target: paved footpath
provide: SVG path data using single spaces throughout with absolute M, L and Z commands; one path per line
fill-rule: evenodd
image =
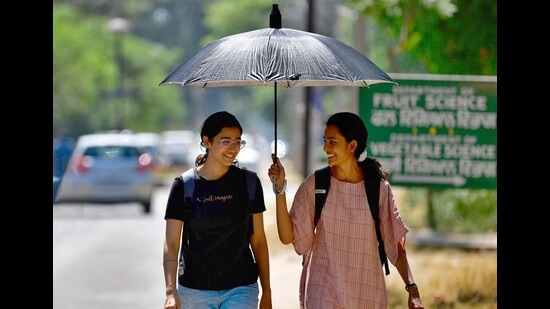
M 272 299 L 273 308 L 280 309 L 299 309 L 298 291 L 299 287 L 299 278 L 301 270 L 301 257 L 294 253 L 291 244 L 288 249 L 276 250 L 272 250 L 270 247 L 270 263 L 271 277 Z

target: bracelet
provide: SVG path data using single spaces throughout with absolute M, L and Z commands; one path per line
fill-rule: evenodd
M 177 260 L 166 260 L 163 262 L 163 266 L 168 262 L 177 262 Z
M 413 282 L 411 283 L 406 284 L 405 289 L 408 293 L 409 292 L 409 288 L 415 286 L 413 287 L 417 287 L 416 283 Z
M 281 190 L 282 191 L 277 191 L 276 185 L 276 181 L 273 182 L 273 192 L 277 195 L 281 195 L 285 193 L 287 186 L 287 180 L 285 179 L 284 178 L 283 187 Z

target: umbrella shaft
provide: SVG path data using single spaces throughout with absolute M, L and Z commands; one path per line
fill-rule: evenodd
M 278 145 L 277 136 L 277 84 L 278 83 L 274 82 L 274 153 L 276 157 L 277 155 L 277 143 Z M 273 163 L 276 163 L 276 161 L 277 160 L 273 159 Z

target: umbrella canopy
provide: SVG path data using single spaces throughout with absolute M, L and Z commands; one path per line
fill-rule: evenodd
M 368 86 L 378 83 L 395 83 L 392 79 L 365 56 L 346 44 L 332 38 L 314 33 L 281 27 L 281 16 L 277 4 L 273 4 L 273 8 L 270 17 L 270 27 L 232 35 L 215 40 L 188 57 L 171 72 L 159 85 L 174 84 L 184 86 L 209 87 L 236 86 L 275 86 L 275 155 L 277 144 L 277 95 L 276 86 L 291 87 L 322 86 Z
M 348 45 L 329 37 L 309 32 L 285 28 L 266 28 L 232 35 L 216 40 L 194 53 L 178 66 L 160 84 L 175 84 L 201 87 L 248 86 L 277 85 L 287 87 L 310 86 L 367 86 L 378 83 L 394 81 L 366 57 Z

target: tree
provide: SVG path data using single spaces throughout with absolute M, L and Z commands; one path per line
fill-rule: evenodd
M 497 75 L 496 56 L 497 51 L 496 32 L 497 17 L 496 2 L 492 0 L 434 0 L 430 1 L 408 0 L 391 1 L 387 0 L 374 1 L 362 0 L 346 0 L 348 4 L 365 16 L 373 18 L 381 28 L 384 34 L 389 36 L 386 42 L 386 52 L 388 56 L 392 72 L 412 72 L 399 61 L 411 57 L 423 64 L 429 74 Z
M 169 126 L 181 128 L 181 118 L 186 114 L 176 89 L 163 88 L 160 92 L 157 86 L 178 57 L 177 52 L 135 37 L 131 34 L 125 35 L 121 51 L 125 67 L 125 89 L 127 96 L 117 97 L 111 94 L 118 92 L 120 73 L 113 54 L 114 35 L 106 30 L 107 20 L 105 16 L 98 17 L 86 15 L 69 5 L 57 4 L 53 13 L 53 117 L 54 129 L 61 126 L 67 128 L 72 136 L 76 136 L 93 131 L 116 129 L 116 116 L 125 117 L 125 127 L 137 131 L 158 131 Z

